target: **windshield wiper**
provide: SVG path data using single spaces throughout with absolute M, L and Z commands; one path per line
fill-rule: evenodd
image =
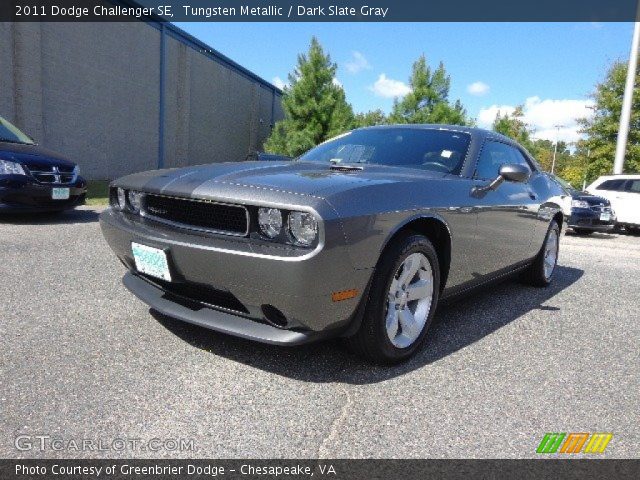
M 29 143 L 23 142 L 19 142 L 21 141 L 6 138 L 2 137 L 0 137 L 0 142 L 11 143 L 16 144 L 20 144 L 29 145 Z
M 364 170 L 364 166 L 353 164 L 349 164 L 333 163 L 329 166 L 331 170 L 346 171 L 359 171 Z

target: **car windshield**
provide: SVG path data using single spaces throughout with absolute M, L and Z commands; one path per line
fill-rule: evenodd
M 5 142 L 25 144 L 34 144 L 33 140 L 27 135 L 22 132 L 16 127 L 2 117 L 0 117 L 0 142 Z
M 373 164 L 415 168 L 455 174 L 460 173 L 470 142 L 470 134 L 449 130 L 399 127 L 395 128 L 377 128 L 357 130 L 338 136 L 316 147 L 299 157 L 298 161 L 305 161 L 341 164 Z
M 572 185 L 556 175 L 553 175 L 553 178 L 566 190 L 570 193 L 581 193 L 576 189 L 575 189 Z

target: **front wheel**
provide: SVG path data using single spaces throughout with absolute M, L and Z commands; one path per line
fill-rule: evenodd
M 555 220 L 551 222 L 542 247 L 540 251 L 529 268 L 525 273 L 524 278 L 526 282 L 534 286 L 541 287 L 546 287 L 551 283 L 557 264 L 559 249 L 560 227 Z
M 360 328 L 356 334 L 348 339 L 348 343 L 355 352 L 373 362 L 387 364 L 393 364 L 406 360 L 418 350 L 423 342 L 435 311 L 438 299 L 440 283 L 440 269 L 437 254 L 431 242 L 425 237 L 415 234 L 408 234 L 397 239 L 385 249 L 373 277 L 369 295 Z

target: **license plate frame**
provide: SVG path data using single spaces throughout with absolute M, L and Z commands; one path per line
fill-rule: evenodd
M 607 212 L 604 212 L 600 214 L 600 221 L 604 221 L 607 222 L 611 221 L 611 214 Z
M 169 282 L 173 281 L 169 263 L 169 256 L 167 250 L 146 245 L 135 242 L 131 242 L 131 249 L 137 271 L 143 274 Z
M 70 188 L 66 187 L 54 187 L 51 191 L 51 196 L 52 200 L 68 200 L 70 197 Z

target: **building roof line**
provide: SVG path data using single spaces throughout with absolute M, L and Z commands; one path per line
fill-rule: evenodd
M 244 67 L 212 47 L 154 13 L 150 16 L 140 20 L 159 30 L 164 26 L 165 29 L 170 36 L 196 51 L 217 62 L 233 70 L 247 78 L 256 82 L 280 95 L 284 94 L 282 90 L 253 72 Z M 117 5 L 141 8 L 145 6 L 133 0 L 107 0 L 112 4 Z

